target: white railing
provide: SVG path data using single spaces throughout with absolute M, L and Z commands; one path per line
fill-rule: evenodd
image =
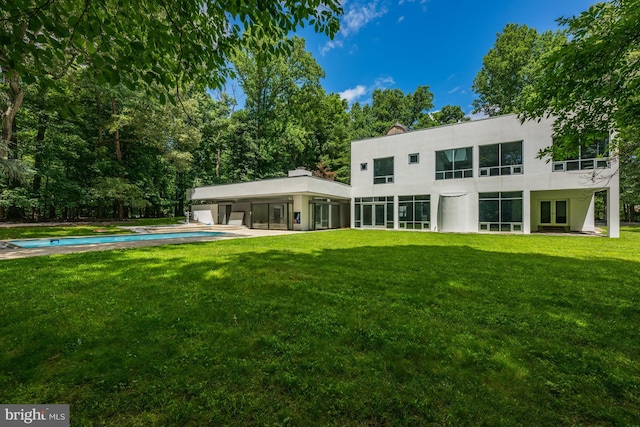
M 523 174 L 523 165 L 507 165 L 505 166 L 483 167 L 479 168 L 479 176 L 493 176 L 508 175 Z
M 579 170 L 588 170 L 600 168 L 606 168 L 610 167 L 610 158 L 595 158 L 593 159 L 583 159 L 560 161 L 554 161 L 552 164 L 552 171 L 557 172 Z

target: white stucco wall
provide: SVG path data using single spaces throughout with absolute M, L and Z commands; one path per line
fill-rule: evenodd
M 455 231 L 478 231 L 478 192 L 492 192 L 523 191 L 523 232 L 535 231 L 537 206 L 530 197 L 534 192 L 556 190 L 575 190 L 584 194 L 567 194 L 572 200 L 572 221 L 583 224 L 582 231 L 593 231 L 593 215 L 582 211 L 593 207 L 592 195 L 595 190 L 610 189 L 613 199 L 619 196 L 617 166 L 614 159 L 610 168 L 603 169 L 562 172 L 552 172 L 552 164 L 545 159 L 537 158 L 539 151 L 552 144 L 552 120 L 530 121 L 522 124 L 514 114 L 489 119 L 427 129 L 389 136 L 352 142 L 351 173 L 352 198 L 431 194 L 431 229 L 435 231 L 442 225 L 447 229 L 455 228 Z M 502 176 L 479 177 L 479 146 L 523 140 L 523 174 Z M 473 178 L 435 180 L 436 151 L 465 147 L 473 147 Z M 394 183 L 373 184 L 374 159 L 394 156 Z M 455 212 L 448 206 L 440 207 L 440 203 L 445 199 L 449 204 L 449 195 L 466 193 L 465 213 Z M 615 230 L 618 223 L 618 211 L 612 207 L 609 221 Z M 419 153 L 419 164 L 409 164 L 408 155 Z M 438 217 L 444 212 L 455 217 L 443 219 Z M 367 170 L 361 171 L 360 163 L 367 163 Z M 352 227 L 354 215 L 352 202 Z

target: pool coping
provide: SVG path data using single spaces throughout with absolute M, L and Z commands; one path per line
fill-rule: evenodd
M 219 240 L 260 237 L 299 233 L 295 231 L 281 230 L 262 230 L 232 227 L 226 228 L 220 226 L 214 227 L 196 227 L 185 226 L 179 227 L 180 231 L 207 231 L 224 232 L 224 235 L 168 239 L 148 240 L 94 244 L 89 244 L 45 247 L 41 248 L 8 248 L 0 249 L 0 261 L 4 260 L 53 255 L 61 255 L 86 252 L 109 250 L 129 249 L 143 247 L 183 244 L 209 242 Z M 136 228 L 144 228 L 149 233 L 157 233 L 168 232 L 166 228 L 156 228 L 148 226 Z M 0 244 L 9 242 L 18 239 L 0 240 Z

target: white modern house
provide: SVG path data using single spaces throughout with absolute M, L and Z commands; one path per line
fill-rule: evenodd
M 225 224 L 233 223 L 259 229 L 299 230 L 301 231 L 349 227 L 351 189 L 348 185 L 312 176 L 312 172 L 302 169 L 289 171 L 288 177 L 267 179 L 256 181 L 200 187 L 189 190 L 188 198 L 192 201 L 203 201 L 207 204 L 192 204 L 193 219 L 204 223 Z
M 619 237 L 619 183 L 617 159 L 608 152 L 609 135 L 605 134 L 584 145 L 576 155 L 565 159 L 538 159 L 539 151 L 553 144 L 552 119 L 522 123 L 514 114 L 487 119 L 407 132 L 395 125 L 391 135 L 351 142 L 351 186 L 313 177 L 306 171 L 292 171 L 287 178 L 196 188 L 189 193 L 192 201 L 207 201 L 208 205 L 193 205 L 194 217 L 207 214 L 217 223 L 225 223 L 234 212 L 244 212 L 244 224 L 250 227 L 304 230 L 340 227 L 398 229 L 451 232 L 486 232 L 529 233 L 543 231 L 578 232 L 595 232 L 595 193 L 606 192 L 606 222 L 609 237 Z

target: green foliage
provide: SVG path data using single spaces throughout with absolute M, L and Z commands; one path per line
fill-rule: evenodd
M 523 108 L 525 88 L 535 83 L 539 77 L 540 58 L 567 39 L 562 33 L 545 32 L 540 35 L 536 30 L 525 25 L 507 24 L 502 33 L 498 33 L 495 44 L 483 58 L 483 66 L 475 78 L 472 87 L 479 97 L 473 103 L 476 112 L 482 112 L 491 116 L 521 112 Z
M 438 111 L 431 114 L 431 118 L 436 125 L 444 125 L 460 123 L 466 121 L 470 121 L 470 118 L 467 116 L 465 114 L 459 106 L 446 105 Z
M 286 51 L 291 47 L 289 43 L 264 44 L 264 38 L 271 38 L 275 40 L 306 23 L 311 23 L 316 31 L 332 36 L 338 31 L 338 18 L 342 11 L 339 2 L 332 0 L 304 2 L 263 2 L 257 5 L 233 1 L 186 0 L 177 3 L 152 0 L 142 0 L 134 3 L 106 0 L 96 4 L 67 0 L 43 3 L 32 0 L 16 0 L 4 4 L 0 12 L 0 43 L 7 48 L 0 51 L 0 67 L 6 72 L 15 71 L 27 85 L 39 80 L 46 88 L 53 84 L 52 78 L 72 67 L 89 67 L 97 84 L 115 86 L 126 82 L 129 89 L 140 86 L 156 93 L 156 85 L 167 90 L 171 88 L 181 91 L 190 86 L 218 87 L 229 73 L 226 64 L 233 52 L 244 47 L 260 50 L 262 55 L 273 55 Z
M 350 110 L 351 126 L 351 139 L 354 140 L 384 135 L 395 123 L 399 123 L 411 129 L 416 129 L 433 126 L 434 122 L 428 112 L 433 106 L 433 95 L 430 91 L 428 86 L 419 86 L 414 93 L 404 94 L 400 89 L 374 89 L 372 96 L 373 100 L 371 105 L 360 105 L 359 101 L 352 105 Z
M 622 129 L 629 126 L 639 129 L 640 106 L 640 29 L 637 24 L 640 19 L 640 0 L 614 0 L 593 5 L 579 16 L 560 20 L 567 28 L 568 41 L 544 57 L 542 78 L 527 91 L 527 103 L 522 117 L 526 119 L 551 115 L 556 117 L 555 131 L 558 135 L 587 133 L 596 130 Z
M 240 85 L 246 97 L 245 108 L 231 116 L 231 125 L 227 128 L 228 142 L 220 155 L 223 160 L 221 176 L 229 181 L 239 181 L 284 175 L 287 171 L 301 166 L 311 170 L 322 161 L 339 171 L 339 179 L 348 180 L 348 164 L 344 152 L 348 150 L 346 105 L 335 95 L 326 95 L 320 84 L 320 79 L 324 77 L 324 71 L 305 48 L 304 40 L 294 36 L 291 40 L 292 48 L 288 55 L 266 58 L 257 51 L 238 52 L 233 59 L 236 74 Z
M 192 426 L 213 425 L 579 425 L 635 425 L 640 412 L 639 387 L 640 266 L 638 260 L 639 228 L 623 228 L 620 240 L 558 236 L 474 235 L 350 230 L 113 251 L 2 261 L 0 296 L 0 400 L 4 402 L 62 402 L 72 405 L 72 424 Z

